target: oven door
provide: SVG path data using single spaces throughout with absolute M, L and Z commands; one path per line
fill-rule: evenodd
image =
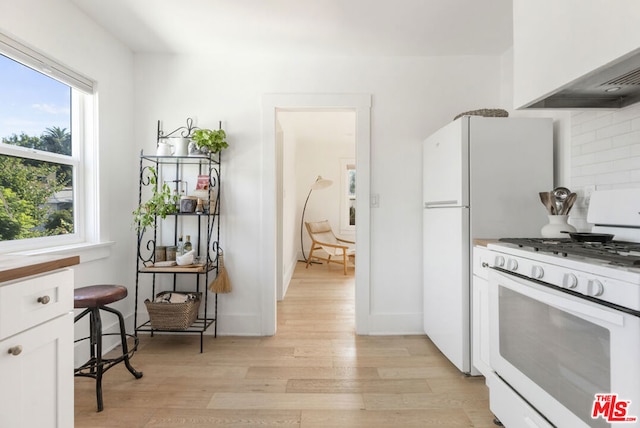
M 559 427 L 613 427 L 622 418 L 629 422 L 640 417 L 640 318 L 572 295 L 519 276 L 515 276 L 492 268 L 489 273 L 490 328 L 490 364 L 495 373 L 553 424 Z M 602 396 L 594 406 L 596 395 Z

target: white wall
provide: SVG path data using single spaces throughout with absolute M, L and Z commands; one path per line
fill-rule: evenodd
M 283 228 L 282 232 L 283 236 L 283 258 L 282 256 L 283 281 L 282 286 L 277 288 L 277 299 L 282 300 L 285 296 L 298 259 L 298 251 L 300 235 L 298 211 L 298 202 L 297 197 L 298 181 L 296 175 L 296 160 L 297 146 L 295 136 L 290 133 L 282 131 L 278 125 L 276 145 L 282 144 L 283 148 L 282 165 L 282 198 Z
M 178 125 L 188 116 L 196 117 L 199 125 L 210 126 L 221 120 L 229 136 L 230 148 L 225 151 L 223 195 L 223 243 L 226 253 L 225 263 L 234 287 L 233 293 L 220 297 L 220 334 L 259 334 L 261 309 L 258 269 L 261 255 L 255 244 L 261 228 L 259 203 L 261 190 L 260 171 L 262 159 L 260 129 L 262 95 L 270 93 L 371 93 L 373 99 L 371 141 L 371 189 L 380 195 L 380 207 L 371 211 L 371 317 L 376 320 L 370 331 L 374 333 L 422 333 L 421 186 L 421 141 L 462 111 L 494 106 L 499 102 L 500 58 L 494 57 L 381 58 L 310 58 L 212 57 L 137 55 L 135 68 L 136 122 L 136 143 L 133 152 L 142 147 L 149 151 L 154 147 L 156 119 Z
M 577 191 L 579 195 L 576 205 L 571 214 L 571 222 L 583 231 L 588 231 L 591 225 L 586 223 L 587 200 L 585 196 L 585 189 L 594 187 L 599 190 L 640 187 L 640 104 L 636 104 L 623 109 L 604 111 L 576 111 L 571 116 L 571 132 L 572 136 L 571 153 L 571 190 Z
M 19 2 L 4 2 L 0 16 L 0 31 L 42 52 L 68 67 L 97 81 L 97 110 L 99 153 L 98 173 L 99 177 L 99 217 L 101 239 L 114 241 L 109 258 L 81 264 L 75 268 L 76 287 L 104 283 L 126 284 L 131 293 L 126 302 L 119 302 L 114 305 L 128 315 L 132 314 L 135 271 L 135 245 L 134 233 L 130 228 L 134 201 L 137 197 L 137 155 L 134 149 L 133 78 L 133 56 L 129 50 L 89 20 L 66 0 L 24 0 Z M 105 329 L 113 328 L 112 321 L 105 319 Z
M 370 58 L 240 57 L 213 57 L 138 55 L 133 59 L 129 51 L 89 21 L 65 0 L 26 0 L 5 4 L 0 18 L 0 28 L 76 70 L 97 80 L 99 93 L 100 183 L 101 231 L 104 237 L 115 242 L 110 258 L 89 263 L 76 269 L 78 285 L 100 282 L 118 282 L 134 287 L 135 234 L 130 230 L 131 212 L 136 205 L 138 156 L 143 147 L 147 153 L 155 150 L 156 120 L 162 119 L 167 129 L 182 125 L 189 115 L 200 125 L 214 127 L 220 119 L 228 133 L 231 146 L 225 153 L 223 168 L 222 243 L 225 250 L 225 261 L 234 289 L 231 294 L 220 296 L 219 333 L 224 334 L 260 334 L 261 304 L 258 273 L 262 250 L 255 245 L 262 226 L 260 214 L 262 158 L 260 128 L 262 95 L 271 93 L 372 93 L 371 164 L 371 191 L 380 195 L 380 206 L 371 212 L 371 333 L 422 333 L 421 186 L 421 141 L 462 111 L 499 106 L 501 65 L 499 57 Z M 118 305 L 130 316 L 132 307 L 130 297 L 127 304 Z

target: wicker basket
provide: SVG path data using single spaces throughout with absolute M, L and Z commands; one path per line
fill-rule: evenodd
M 167 291 L 156 294 L 156 298 L 168 293 L 177 294 L 194 294 L 198 297 L 194 300 L 181 303 L 152 302 L 148 299 L 144 302 L 149 314 L 150 322 L 152 328 L 162 330 L 185 330 L 191 326 L 197 318 L 201 299 L 202 293 L 198 292 L 192 292 L 186 293 L 178 292 Z

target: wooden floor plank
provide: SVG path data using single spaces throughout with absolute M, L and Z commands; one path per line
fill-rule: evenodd
M 348 428 L 407 427 L 466 427 L 487 428 L 493 426 L 493 418 L 488 406 L 488 392 L 482 377 L 470 378 L 460 373 L 424 335 L 360 336 L 355 334 L 354 276 L 352 268 L 345 277 L 340 270 L 315 265 L 307 270 L 299 263 L 284 300 L 278 303 L 278 331 L 273 337 L 204 337 L 204 353 L 199 353 L 199 335 L 169 335 L 141 336 L 139 348 L 132 361 L 135 368 L 145 373 L 138 381 L 120 364 L 106 373 L 103 387 L 105 411 L 96 413 L 95 384 L 91 379 L 75 378 L 75 427 L 245 427 Z

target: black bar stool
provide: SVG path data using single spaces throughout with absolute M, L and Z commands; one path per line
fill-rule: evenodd
M 89 313 L 90 320 L 90 336 L 74 341 L 76 342 L 90 340 L 90 359 L 74 371 L 74 376 L 90 377 L 96 379 L 97 412 L 103 411 L 102 384 L 102 376 L 106 370 L 123 361 L 129 371 L 138 380 L 144 374 L 135 370 L 131 365 L 129 359 L 137 349 L 139 341 L 136 335 L 126 335 L 124 319 L 120 312 L 105 305 L 118 301 L 126 297 L 128 293 L 126 287 L 118 285 L 95 285 L 74 289 L 74 308 L 79 309 L 86 308 L 83 312 L 77 315 L 74 320 L 75 323 Z M 109 335 L 119 335 L 121 339 L 122 355 L 108 359 L 102 357 L 102 338 Z M 100 309 L 118 316 L 120 332 L 116 333 L 103 334 Z M 127 344 L 127 337 L 132 337 L 135 343 L 130 351 Z

